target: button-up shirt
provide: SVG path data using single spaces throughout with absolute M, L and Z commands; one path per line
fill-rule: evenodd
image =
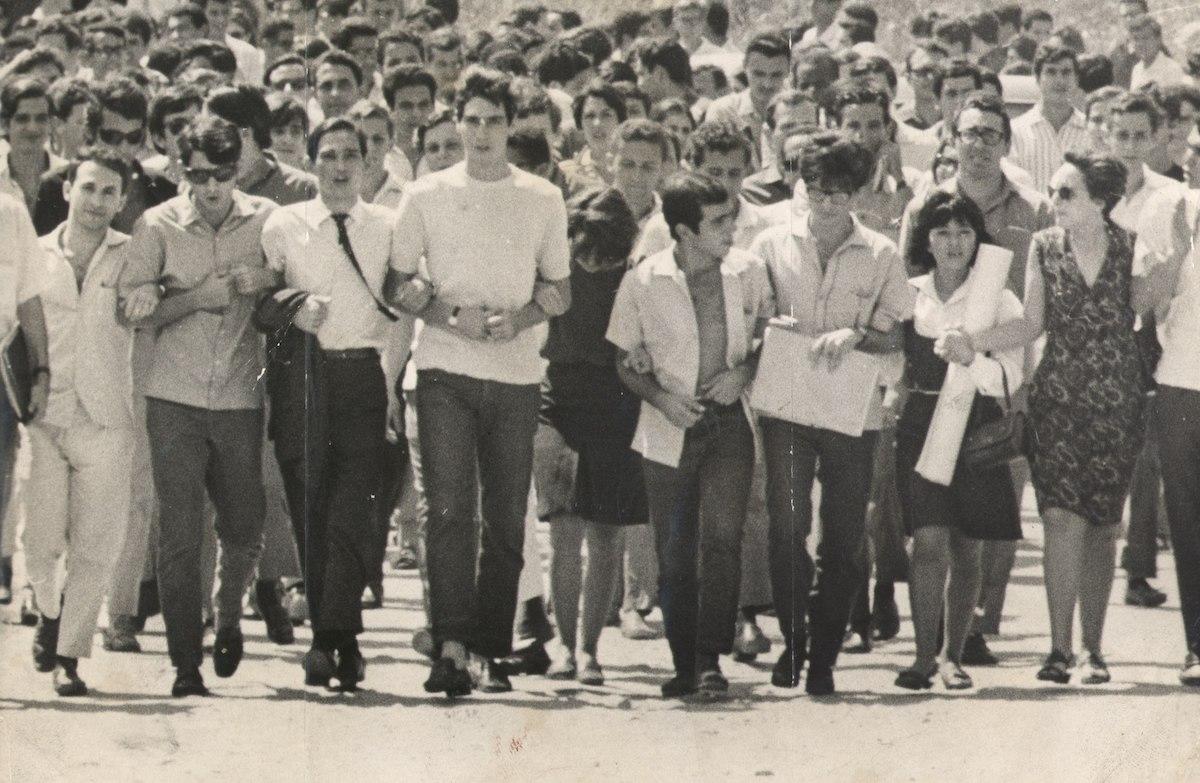
M 694 306 L 685 275 L 675 261 L 674 243 L 626 273 L 617 292 L 605 339 L 626 352 L 642 346 L 651 356 L 656 381 L 665 391 L 690 397 L 695 394 L 700 367 L 699 331 Z M 720 267 L 725 311 L 726 341 L 726 365 L 731 368 L 743 363 L 752 349 L 756 322 L 773 316 L 775 307 L 771 286 L 762 261 L 750 254 L 734 249 L 723 260 Z M 678 465 L 686 432 L 674 424 L 657 408 L 643 400 L 632 447 L 647 459 L 673 467 Z
M 262 338 L 251 323 L 257 295 L 242 296 L 233 291 L 229 306 L 220 312 L 195 311 L 161 328 L 155 341 L 153 365 L 145 394 L 149 397 L 210 410 L 256 409 L 262 406 L 262 390 L 259 379 L 264 363 Z M 195 288 L 213 273 L 224 275 L 242 267 L 260 268 L 264 266 L 261 244 L 262 225 L 277 205 L 268 200 L 234 191 L 232 209 L 219 228 L 214 229 L 200 214 L 188 196 L 178 196 L 146 212 L 132 234 L 126 271 L 121 275 L 120 288 L 122 295 L 143 284 L 155 283 L 165 287 L 167 296 Z
M 1042 103 L 1038 103 L 1012 122 L 1012 140 L 1008 159 L 1026 170 L 1032 177 L 1035 189 L 1040 193 L 1045 192 L 1054 173 L 1062 164 L 1064 152 L 1088 144 L 1086 120 L 1083 114 L 1074 109 L 1069 119 L 1057 130 L 1044 115 Z
M 47 268 L 42 258 L 43 253 L 24 202 L 19 196 L 0 193 L 0 254 L 0 338 L 5 337 L 17 322 L 17 306 L 42 294 L 47 281 Z
M 1155 376 L 1158 384 L 1200 392 L 1200 191 L 1180 188 L 1176 190 L 1159 191 L 1141 213 L 1133 269 L 1135 275 L 1146 274 L 1147 254 L 1171 255 L 1177 253 L 1185 254 L 1165 318 L 1159 319 L 1160 334 L 1163 350 Z
M 389 172 L 384 182 L 369 203 L 384 207 L 390 210 L 397 210 L 408 181 L 399 179 Z
M 1144 84 L 1152 82 L 1161 87 L 1172 85 L 1189 85 L 1193 82 L 1181 64 L 1164 53 L 1159 52 L 1148 67 L 1140 60 L 1133 66 L 1130 84 L 1130 90 L 1136 90 Z
M 267 220 L 262 232 L 262 248 L 270 268 L 282 273 L 286 286 L 330 298 L 326 318 L 316 334 L 321 347 L 332 351 L 366 347 L 383 349 L 391 322 L 377 309 L 373 296 L 382 299 L 382 287 L 388 264 L 395 213 L 388 208 L 359 201 L 349 210 L 346 227 L 352 249 L 366 279 L 359 276 L 339 242 L 337 226 L 329 209 L 321 198 L 277 209 Z
M 49 344 L 50 392 L 45 422 L 64 428 L 74 421 L 77 405 L 95 423 L 106 428 L 133 428 L 131 360 L 132 331 L 117 321 L 117 282 L 125 263 L 129 236 L 110 229 L 89 262 L 81 285 L 72 264 L 73 253 L 65 244 L 65 223 L 41 239 L 48 276 L 48 285 L 42 298 Z
M 1133 233 L 1138 231 L 1141 218 L 1152 198 L 1161 191 L 1182 191 L 1187 188 L 1180 182 L 1158 173 L 1143 164 L 1143 184 L 1136 192 L 1126 194 L 1113 208 L 1110 215 L 1114 223 L 1129 232 Z
M 814 337 L 842 328 L 888 330 L 911 314 L 913 296 L 908 286 L 903 263 L 894 243 L 881 234 L 863 226 L 856 217 L 850 235 L 822 266 L 807 216 L 801 216 L 790 223 L 767 228 L 751 246 L 751 253 L 764 259 L 774 291 L 778 313 L 796 319 L 801 333 Z M 865 424 L 867 430 L 879 429 L 882 419 L 882 399 L 876 395 L 872 401 Z M 887 358 L 881 357 L 881 369 L 892 364 Z

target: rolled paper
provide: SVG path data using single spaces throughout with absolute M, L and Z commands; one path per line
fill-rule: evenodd
M 916 468 L 917 473 L 931 482 L 946 486 L 952 481 L 976 389 L 975 381 L 966 366 L 950 363 Z M 984 244 L 979 246 L 974 264 L 967 282 L 969 287 L 962 328 L 968 333 L 981 331 L 995 325 L 1001 295 L 1006 286 L 1013 255 L 1011 251 L 997 246 Z

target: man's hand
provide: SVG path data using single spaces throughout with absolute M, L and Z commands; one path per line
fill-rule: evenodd
M 810 349 L 810 357 L 815 363 L 822 357 L 826 358 L 830 371 L 836 369 L 844 357 L 854 350 L 862 339 L 862 335 L 854 329 L 848 328 L 842 328 L 821 335 L 814 340 Z
M 292 322 L 303 331 L 315 335 L 319 330 L 327 316 L 330 297 L 310 294 L 305 299 L 297 311 Z
M 220 313 L 227 309 L 231 301 L 232 295 L 232 278 L 228 275 L 214 273 L 210 275 L 199 285 L 191 291 L 196 298 L 198 309 L 215 313 Z
M 934 353 L 944 360 L 966 366 L 971 364 L 975 358 L 976 352 L 969 335 L 957 330 L 952 330 L 943 334 L 935 343 Z
M 515 338 L 517 331 L 513 311 L 486 311 L 485 318 L 485 324 L 488 339 L 497 342 L 508 342 Z
M 725 370 L 713 378 L 702 390 L 705 398 L 713 401 L 723 406 L 736 402 L 750 379 L 749 369 L 744 365 L 739 366 Z
M 800 326 L 798 320 L 790 316 L 781 315 L 771 318 L 768 322 L 769 327 L 800 334 Z
M 154 283 L 147 283 L 132 290 L 125 299 L 123 310 L 125 318 L 132 324 L 151 316 L 159 304 L 160 298 L 159 286 Z
M 641 375 L 648 374 L 653 372 L 653 362 L 648 352 L 643 345 L 639 345 L 627 354 L 623 364 L 635 373 Z
M 653 401 L 654 406 L 660 410 L 672 423 L 683 429 L 687 429 L 694 425 L 700 419 L 704 412 L 704 406 L 699 400 L 693 397 L 673 394 L 669 392 L 663 391 Z
M 413 277 L 403 284 L 400 288 L 394 304 L 404 311 L 411 313 L 418 313 L 425 309 L 433 297 L 433 288 L 429 282 L 419 277 Z
M 459 309 L 454 318 L 454 325 L 448 326 L 451 330 L 468 339 L 481 341 L 488 340 L 489 334 L 485 320 L 487 316 L 482 308 L 474 307 L 465 307 Z
M 385 435 L 388 442 L 392 444 L 397 444 L 400 442 L 401 434 L 404 430 L 403 409 L 400 400 L 394 392 L 389 391 L 388 396 L 388 400 Z
M 49 393 L 50 379 L 48 372 L 40 372 L 35 376 L 31 391 L 29 407 L 30 412 L 34 419 L 39 419 L 44 416 L 47 406 Z
M 265 267 L 248 267 L 244 266 L 234 269 L 230 274 L 234 288 L 238 294 L 243 296 L 252 295 L 273 286 L 276 281 L 276 274 L 271 270 Z
M 538 282 L 534 286 L 533 298 L 536 304 L 548 315 L 562 313 L 567 310 L 567 303 L 556 286 L 550 283 Z

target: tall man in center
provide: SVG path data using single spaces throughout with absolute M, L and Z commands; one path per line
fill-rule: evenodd
M 508 76 L 475 67 L 465 73 L 455 94 L 455 110 L 466 153 L 465 162 L 417 181 L 405 190 L 393 236 L 391 267 L 385 289 L 389 300 L 425 321 L 412 357 L 418 371 L 416 407 L 429 515 L 426 541 L 431 625 L 438 651 L 425 691 L 465 696 L 472 688 L 467 669 L 469 651 L 485 658 L 483 688 L 493 691 L 511 687 L 493 662 L 511 652 L 518 579 L 523 563 L 522 552 L 542 371 L 540 322 L 567 309 L 570 297 L 566 210 L 560 191 L 547 181 L 510 167 L 506 160 L 508 128 L 515 114 Z M 482 488 L 482 535 L 477 534 L 475 507 Z

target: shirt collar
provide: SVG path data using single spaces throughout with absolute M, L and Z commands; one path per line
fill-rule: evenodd
M 250 196 L 236 189 L 232 194 L 233 200 L 233 206 L 225 221 L 226 222 L 235 217 L 241 219 L 252 216 L 257 213 Z M 202 216 L 196 208 L 190 194 L 181 196 L 184 202 L 180 210 L 179 223 L 185 227 L 204 220 Z
M 318 197 L 306 203 L 305 207 L 302 211 L 302 215 L 311 228 L 318 229 L 325 220 L 332 218 L 332 213 L 322 198 Z M 347 213 L 353 222 L 361 221 L 364 202 L 360 197 Z
M 46 239 L 56 252 L 65 259 L 74 258 L 75 254 L 65 243 L 65 235 L 68 221 L 64 221 L 47 235 Z M 106 231 L 106 235 L 97 249 L 97 255 L 112 248 L 125 244 L 128 240 L 129 236 L 109 227 Z
M 844 249 L 852 246 L 871 247 L 866 237 L 863 233 L 863 226 L 857 217 L 851 212 L 852 229 L 848 237 L 836 251 L 833 255 L 836 255 Z M 814 240 L 809 225 L 809 213 L 806 212 L 792 222 L 792 234 L 801 239 Z
M 969 292 L 971 277 L 954 291 L 948 300 L 943 301 L 937 291 L 933 273 L 930 272 L 910 280 L 910 285 L 916 288 L 919 293 L 944 306 L 950 306 L 965 298 Z

